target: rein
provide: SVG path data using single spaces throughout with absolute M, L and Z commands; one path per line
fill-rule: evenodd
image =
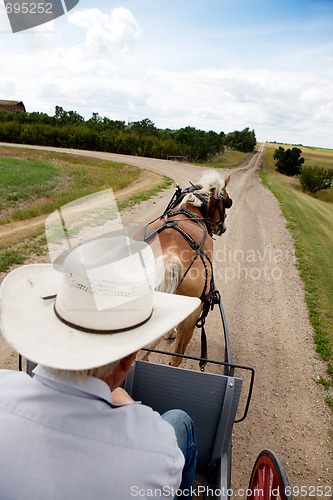
M 174 293 L 176 292 L 190 270 L 195 260 L 199 257 L 203 263 L 206 278 L 204 288 L 200 297 L 203 307 L 201 314 L 197 321 L 196 326 L 201 329 L 201 358 L 207 358 L 207 340 L 205 330 L 205 323 L 209 312 L 219 301 L 219 296 L 215 286 L 213 272 L 213 266 L 211 260 L 203 249 L 208 233 L 212 238 L 212 231 L 210 224 L 218 226 L 222 225 L 224 221 L 224 215 L 219 204 L 220 200 L 218 198 L 212 209 L 218 208 L 221 218 L 219 222 L 215 223 L 211 223 L 208 219 L 208 205 L 205 197 L 195 194 L 202 202 L 201 212 L 203 217 L 201 218 L 185 207 L 181 207 L 177 208 L 186 195 L 199 189 L 199 186 L 195 186 L 191 182 L 191 186 L 182 191 L 178 184 L 174 194 L 162 215 L 147 224 L 143 230 L 142 236 L 142 240 L 148 243 L 156 236 L 165 229 L 172 228 L 180 233 L 195 252 L 195 254 L 190 264 L 183 275 Z M 177 224 L 185 219 L 172 219 L 180 215 L 185 215 L 187 219 L 198 224 L 203 231 L 203 237 L 200 244 L 194 240 L 190 234 L 189 234 Z M 163 220 L 163 224 L 148 235 L 146 234 L 148 226 L 158 220 Z M 202 360 L 199 362 L 201 372 L 205 369 L 206 362 Z M 210 266 L 211 275 L 209 280 L 206 259 Z M 207 292 L 209 282 L 209 291 Z M 223 198 L 224 200 L 229 198 Z M 202 222 L 206 224 L 206 226 Z
M 208 270 L 205 259 L 208 261 L 211 269 L 211 283 L 212 281 L 213 273 L 213 268 L 211 260 L 203 249 L 203 246 L 207 237 L 207 231 L 205 227 L 201 222 L 202 219 L 199 218 L 185 207 L 180 207 L 180 208 L 162 216 L 146 225 L 143 231 L 142 240 L 148 243 L 157 235 L 165 229 L 169 229 L 171 228 L 179 232 L 184 238 L 192 249 L 196 252 L 189 266 L 186 270 L 177 286 L 175 292 L 176 292 L 190 270 L 193 264 L 199 256 L 204 266 L 206 278 L 204 289 L 200 297 L 201 302 L 205 303 L 208 278 Z M 203 231 L 203 237 L 201 243 L 199 244 L 192 238 L 193 237 L 177 224 L 185 219 L 170 219 L 170 217 L 174 217 L 178 215 L 185 215 L 190 220 L 198 224 Z M 148 235 L 146 235 L 146 230 L 149 225 L 162 217 L 164 218 L 163 224 Z M 212 286 L 212 283 L 211 284 L 210 290 Z

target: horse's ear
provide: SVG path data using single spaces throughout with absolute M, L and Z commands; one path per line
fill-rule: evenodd
M 229 175 L 225 180 L 224 188 L 226 188 L 230 180 L 231 174 L 229 174 Z

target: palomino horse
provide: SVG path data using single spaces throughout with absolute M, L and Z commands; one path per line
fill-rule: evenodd
M 176 192 L 163 215 L 146 226 L 142 238 L 150 244 L 155 254 L 157 262 L 163 263 L 164 277 L 157 289 L 165 292 L 197 297 L 201 298 L 201 306 L 177 327 L 174 341 L 171 347 L 173 353 L 184 354 L 203 308 L 212 297 L 213 277 L 212 261 L 213 257 L 213 235 L 220 235 L 226 231 L 226 209 L 231 207 L 232 201 L 225 190 L 230 178 L 230 174 L 224 182 L 216 171 L 207 171 L 201 178 L 196 185 L 192 185 L 183 191 L 178 187 Z M 172 356 L 170 365 L 177 366 L 181 363 L 182 357 Z M 146 352 L 141 359 L 148 359 L 149 352 Z M 153 346 L 149 345 L 150 349 L 156 347 L 157 343 Z

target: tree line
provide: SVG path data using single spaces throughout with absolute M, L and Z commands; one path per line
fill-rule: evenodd
M 50 116 L 45 113 L 36 112 L 26 113 L 21 112 L 13 113 L 0 109 L 0 141 L 7 142 L 103 151 L 123 154 L 162 158 L 173 156 L 181 156 L 190 161 L 208 160 L 224 152 L 225 146 L 245 152 L 253 152 L 256 144 L 256 138 L 254 130 L 246 128 L 242 131 L 237 131 L 229 133 L 199 130 L 190 126 L 176 130 L 157 128 L 152 120 L 148 118 L 127 124 L 123 121 L 102 117 L 97 113 L 92 113 L 92 117 L 86 120 L 75 111 L 67 111 L 56 105 L 54 116 Z

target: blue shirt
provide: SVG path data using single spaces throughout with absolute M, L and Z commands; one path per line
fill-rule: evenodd
M 132 498 L 171 497 L 180 484 L 184 458 L 178 447 L 173 428 L 150 408 L 138 403 L 119 405 L 112 403 L 111 391 L 105 382 L 91 376 L 80 383 L 72 376 L 61 378 L 50 370 L 37 365 L 33 378 L 22 372 L 0 370 L 0 500 L 128 500 Z

